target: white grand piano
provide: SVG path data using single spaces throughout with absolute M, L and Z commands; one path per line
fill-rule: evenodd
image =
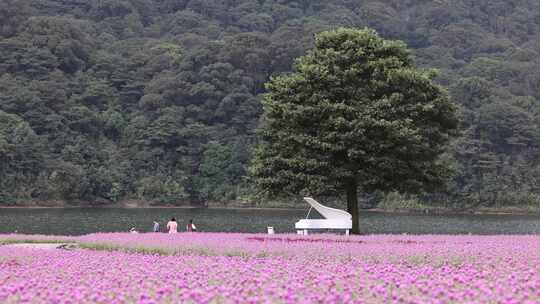
M 349 230 L 352 229 L 352 216 L 348 212 L 341 210 L 324 206 L 312 198 L 310 197 L 304 197 L 304 199 L 311 207 L 308 212 L 306 219 L 302 219 L 295 223 L 295 227 L 297 230 L 298 234 L 302 234 L 307 235 L 309 229 L 344 229 L 347 236 L 349 234 Z M 325 219 L 308 219 L 310 213 L 313 208 L 317 210 Z

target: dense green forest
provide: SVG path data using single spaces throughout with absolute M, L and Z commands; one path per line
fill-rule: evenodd
M 149 0 L 0 0 L 0 202 L 5 205 L 46 201 L 111 203 L 131 198 L 161 204 L 204 204 L 208 202 L 260 202 L 247 173 L 262 109 L 260 100 L 270 76 L 290 71 L 294 60 L 312 47 L 314 33 L 339 27 L 374 27 L 383 38 L 404 40 L 413 51 L 415 63 L 420 67 L 439 69 L 437 81 L 448 88 L 452 99 L 460 106 L 461 134 L 444 156 L 452 164 L 455 172 L 447 193 L 426 194 L 413 199 L 454 208 L 485 206 L 540 206 L 540 1 L 534 0 Z M 385 195 L 376 193 L 363 196 L 366 205 L 387 204 L 389 200 L 412 199 L 394 193 Z

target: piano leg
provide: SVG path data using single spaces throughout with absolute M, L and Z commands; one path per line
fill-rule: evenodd
M 345 233 L 348 237 L 349 234 L 349 232 L 348 228 L 345 232 Z

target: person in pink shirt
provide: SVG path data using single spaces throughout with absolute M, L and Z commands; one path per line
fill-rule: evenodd
M 178 224 L 177 223 L 175 219 L 176 218 L 172 218 L 167 224 L 168 234 L 177 233 Z

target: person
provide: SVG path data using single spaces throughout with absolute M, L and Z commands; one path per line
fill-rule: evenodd
M 178 225 L 174 217 L 167 223 L 167 225 L 168 233 L 170 234 L 177 233 L 177 229 Z
M 133 227 L 130 229 L 130 233 L 135 234 L 139 233 L 138 232 L 135 227 Z
M 153 223 L 153 232 L 159 232 L 160 230 L 160 226 L 159 222 L 155 221 Z
M 193 219 L 190 219 L 188 224 L 186 226 L 186 230 L 189 232 L 193 232 L 197 230 L 197 229 L 193 222 Z

